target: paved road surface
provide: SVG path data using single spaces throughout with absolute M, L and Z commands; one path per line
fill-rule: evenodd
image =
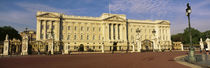
M 6 57 L 0 58 L 0 68 L 190 68 L 188 67 L 175 62 L 174 59 L 176 56 L 185 55 L 186 55 L 187 52 L 141 52 L 143 53 L 138 53 L 120 54 L 86 54 L 68 55 L 60 55 L 46 56 L 42 55 L 38 56 L 22 56 L 10 57 Z

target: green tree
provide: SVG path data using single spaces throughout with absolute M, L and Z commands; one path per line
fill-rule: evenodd
M 171 37 L 172 41 L 177 42 L 183 42 L 183 33 L 179 33 L 175 35 L 172 35 Z
M 204 41 L 206 38 L 210 38 L 210 30 L 208 30 L 202 33 L 201 32 L 201 37 Z
M 17 33 L 19 32 L 10 26 L 2 26 L 4 27 L 0 27 L 0 41 L 4 41 L 5 39 L 6 34 L 10 35 L 9 36 L 9 39 L 14 39 L 12 38 L 21 39 L 21 36 Z
M 198 30 L 194 28 L 191 28 L 192 42 L 194 44 L 198 44 L 201 37 L 201 32 Z M 189 28 L 187 28 L 184 30 L 183 37 L 183 43 L 185 44 L 189 44 L 190 42 L 189 34 L 190 36 L 189 32 Z

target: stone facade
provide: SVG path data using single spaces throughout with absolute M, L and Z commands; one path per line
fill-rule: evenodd
M 29 41 L 31 42 L 32 41 L 36 41 L 36 31 L 32 30 L 30 30 L 26 31 L 20 32 L 21 37 L 25 37 L 23 36 L 28 35 Z
M 173 42 L 173 44 L 172 49 L 175 50 L 182 50 L 183 51 L 184 50 L 184 46 L 183 46 L 182 42 Z
M 139 51 L 138 49 L 144 50 L 149 49 L 149 50 L 156 49 L 171 49 L 171 42 L 170 25 L 169 21 L 163 20 L 158 20 L 154 21 L 148 20 L 137 20 L 127 19 L 125 14 L 112 14 L 104 13 L 99 17 L 74 16 L 70 15 L 65 15 L 60 13 L 50 12 L 44 12 L 38 11 L 37 14 L 37 29 L 36 40 L 39 41 L 47 41 L 50 39 L 50 35 L 52 35 L 53 39 L 53 41 L 58 42 L 62 42 L 60 45 L 64 46 L 64 53 L 68 53 L 68 51 L 78 51 L 78 49 L 83 49 L 81 50 L 86 51 L 91 50 L 104 52 L 105 51 L 111 51 L 115 50 L 119 51 L 132 50 L 132 47 L 135 47 L 134 51 Z M 136 32 L 137 29 L 140 29 L 140 33 L 138 35 Z M 137 46 L 137 41 L 140 41 L 141 46 Z M 152 32 L 154 29 L 156 32 L 154 35 Z M 137 35 L 141 38 L 137 40 Z

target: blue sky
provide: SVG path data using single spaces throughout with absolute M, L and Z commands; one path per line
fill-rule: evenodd
M 190 0 L 108 0 L 111 1 L 105 0 L 0 0 L 0 26 L 4 26 L 7 25 L 11 26 L 15 28 L 19 31 L 24 31 L 25 27 L 36 30 L 36 16 L 35 18 L 36 11 L 49 11 L 63 13 L 69 15 L 90 16 L 98 17 L 99 16 L 103 13 L 108 13 L 108 5 L 110 8 L 112 13 L 122 14 L 126 14 L 128 19 L 150 20 L 159 20 L 157 19 L 165 20 L 169 20 L 171 24 L 171 33 L 174 34 L 178 33 L 183 32 L 186 27 L 188 26 L 186 14 L 185 16 L 186 3 Z M 210 0 L 191 0 L 190 4 L 192 7 L 191 22 L 193 27 L 203 32 L 203 31 L 210 30 Z

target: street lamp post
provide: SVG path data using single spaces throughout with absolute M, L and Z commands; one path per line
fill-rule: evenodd
M 192 39 L 191 30 L 190 19 L 190 15 L 192 11 L 190 6 L 189 3 L 187 3 L 186 16 L 188 16 L 188 22 L 189 30 L 190 42 L 190 46 L 189 51 L 188 58 L 190 62 L 195 62 L 196 61 L 194 55 L 195 50 L 192 44 Z

